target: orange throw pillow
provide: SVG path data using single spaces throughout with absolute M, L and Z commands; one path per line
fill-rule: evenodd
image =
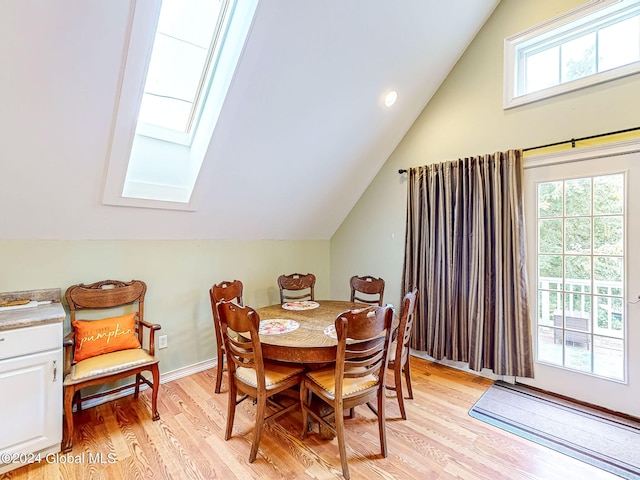
M 74 362 L 78 362 L 85 359 L 102 354 L 128 349 L 141 348 L 135 328 L 135 318 L 138 313 L 132 313 L 126 315 L 98 320 L 77 320 L 72 323 L 75 334 L 75 343 Z

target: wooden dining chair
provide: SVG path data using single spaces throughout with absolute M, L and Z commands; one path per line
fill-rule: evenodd
M 370 276 L 354 276 L 350 278 L 351 295 L 350 302 L 359 302 L 383 306 L 383 298 L 385 283 L 383 279 Z
M 134 387 L 134 398 L 138 398 L 140 386 L 146 383 L 152 390 L 151 416 L 154 421 L 160 419 L 157 407 L 157 400 L 160 380 L 158 360 L 154 355 L 155 343 L 155 332 L 161 329 L 160 325 L 146 322 L 144 318 L 144 300 L 147 287 L 143 281 L 135 280 L 128 282 L 113 280 L 105 280 L 87 285 L 81 284 L 70 286 L 64 294 L 69 308 L 72 330 L 64 339 L 65 356 L 64 377 L 64 428 L 61 452 L 71 452 L 74 431 L 73 408 L 74 403 L 79 411 L 83 410 L 81 402 Z M 134 383 L 100 391 L 82 398 L 81 389 L 92 386 L 107 384 L 132 375 L 135 379 Z M 153 382 L 141 374 L 145 371 L 151 372 Z M 104 315 L 106 311 L 117 312 L 117 316 Z M 149 332 L 145 338 L 143 331 Z
M 224 281 L 213 285 L 209 291 L 213 318 L 214 328 L 216 336 L 217 348 L 217 363 L 215 393 L 220 393 L 223 373 L 226 370 L 225 365 L 225 348 L 220 327 L 220 323 L 217 306 L 221 301 L 234 301 L 239 305 L 243 305 L 243 283 L 237 279 L 233 281 Z
M 404 397 L 402 383 L 402 376 L 404 375 L 407 386 L 409 400 L 413 398 L 411 382 L 410 359 L 410 350 L 409 345 L 413 329 L 414 312 L 416 307 L 417 289 L 412 290 L 403 297 L 400 321 L 398 327 L 396 340 L 392 342 L 389 362 L 388 367 L 394 374 L 394 385 L 386 385 L 387 389 L 396 391 L 400 412 L 403 419 L 407 419 L 404 402 Z
M 314 288 L 316 279 L 315 275 L 308 273 L 305 275 L 297 273 L 289 275 L 280 275 L 277 280 L 280 292 L 280 303 L 284 303 L 291 300 L 299 301 L 300 300 L 315 300 L 314 295 Z M 288 292 L 294 291 L 299 292 L 304 290 L 308 290 L 306 292 L 295 295 Z
M 300 384 L 304 368 L 297 365 L 278 364 L 263 360 L 262 351 L 259 336 L 259 316 L 253 308 L 240 306 L 232 302 L 222 301 L 217 305 L 221 329 L 226 351 L 229 380 L 228 412 L 225 434 L 225 441 L 231 437 L 235 416 L 236 406 L 247 398 L 253 398 L 257 406 L 253 440 L 249 458 L 250 464 L 256 457 L 264 424 L 298 408 L 298 402 L 293 402 L 289 405 L 285 405 L 273 399 L 274 396 Z M 266 415 L 268 404 L 276 409 L 273 413 Z M 244 396 L 237 398 L 238 392 Z
M 334 323 L 336 331 L 338 344 L 335 365 L 307 372 L 301 384 L 300 395 L 303 416 L 302 439 L 307 436 L 310 416 L 337 436 L 343 475 L 349 480 L 349 472 L 346 454 L 344 419 L 343 412 L 352 409 L 356 406 L 365 404 L 377 415 L 381 454 L 387 458 L 387 449 L 385 423 L 385 373 L 387 368 L 393 318 L 393 308 L 388 305 L 384 307 L 371 306 L 360 310 L 347 311 L 338 315 Z M 328 414 L 322 409 L 323 403 L 332 407 Z M 334 422 L 329 421 L 334 416 Z M 321 401 L 314 401 L 314 397 Z

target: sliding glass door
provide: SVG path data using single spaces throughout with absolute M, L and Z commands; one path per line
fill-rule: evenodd
M 533 381 L 518 380 L 532 385 L 614 410 L 640 416 L 640 406 L 636 400 L 640 394 L 640 304 L 631 303 L 640 295 L 640 218 L 636 213 L 640 208 L 640 153 L 632 151 L 637 147 L 627 145 L 604 147 L 528 159 L 525 165 L 525 199 L 528 245 L 528 269 L 532 318 L 532 329 L 536 353 L 535 377 Z

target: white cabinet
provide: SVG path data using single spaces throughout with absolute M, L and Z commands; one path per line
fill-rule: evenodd
M 62 433 L 62 387 L 63 379 L 62 322 L 0 331 L 0 426 L 0 473 L 22 466 L 26 461 L 35 459 L 34 454 L 41 452 L 43 462 L 45 453 L 59 452 Z M 15 454 L 19 461 L 6 464 L 6 454 Z

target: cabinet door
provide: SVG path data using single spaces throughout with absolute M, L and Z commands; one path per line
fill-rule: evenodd
M 57 350 L 22 356 L 0 361 L 0 394 L 2 398 L 0 413 L 0 452 L 21 453 L 33 453 L 61 442 L 62 422 L 62 349 Z

